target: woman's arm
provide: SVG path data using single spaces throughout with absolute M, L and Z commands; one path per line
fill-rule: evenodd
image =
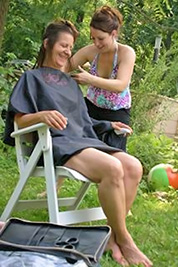
M 68 72 L 78 69 L 78 66 L 83 66 L 85 63 L 90 62 L 92 61 L 96 53 L 96 49 L 93 45 L 90 45 L 86 46 L 77 51 L 70 59 L 67 65 L 66 70 Z
M 62 114 L 55 110 L 48 110 L 46 111 L 41 111 L 36 113 L 24 114 L 19 113 L 15 115 L 15 120 L 18 126 L 21 128 L 25 127 L 42 122 L 47 124 L 49 126 L 56 129 L 61 130 L 65 129 L 67 125 L 67 118 L 62 115 Z
M 73 77 L 78 83 L 92 85 L 96 87 L 105 89 L 110 91 L 119 92 L 123 91 L 128 85 L 130 82 L 134 67 L 135 59 L 135 53 L 133 49 L 131 47 L 127 46 L 122 46 L 119 56 L 119 66 L 118 70 L 117 77 L 116 79 L 111 79 L 99 77 L 92 75 L 80 67 L 79 68 L 80 72 L 82 73 L 75 74 Z

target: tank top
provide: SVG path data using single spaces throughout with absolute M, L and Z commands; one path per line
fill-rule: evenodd
M 87 94 L 87 98 L 95 105 L 101 108 L 112 110 L 127 109 L 131 108 L 131 101 L 130 86 L 128 83 L 128 86 L 121 92 L 114 92 L 106 90 L 107 89 L 98 88 L 92 85 L 88 87 Z M 111 71 L 110 79 L 116 79 L 118 70 L 118 54 L 117 50 L 116 50 L 114 55 L 112 73 Z M 100 77 L 99 76 L 97 72 L 97 66 L 99 54 L 97 54 L 91 64 L 90 70 L 90 74 Z

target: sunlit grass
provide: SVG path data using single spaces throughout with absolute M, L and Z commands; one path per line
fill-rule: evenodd
M 132 208 L 132 215 L 127 217 L 127 226 L 135 241 L 138 246 L 153 262 L 155 267 L 178 267 L 178 210 L 178 195 L 176 191 L 170 190 L 166 196 L 162 198 L 158 198 L 154 193 L 148 193 L 150 194 L 142 193 L 139 189 L 139 193 Z M 0 149 L 0 213 L 2 212 L 15 186 L 18 179 L 18 172 L 14 150 L 2 146 Z M 46 209 L 40 210 L 26 210 L 22 212 L 14 212 L 13 216 L 34 221 L 48 221 L 48 213 Z M 22 196 L 24 198 L 35 198 L 37 194 L 44 191 L 45 187 L 44 181 L 41 179 L 32 178 L 28 184 Z M 91 190 L 83 202 L 82 206 L 94 206 L 98 204 L 97 191 L 97 186 L 92 185 Z M 112 260 L 110 253 L 105 253 L 101 260 L 101 267 L 113 267 L 120 266 Z M 77 183 L 66 182 L 63 186 L 62 193 L 63 195 L 70 194 L 77 189 Z M 107 221 L 101 221 L 99 222 L 94 222 L 94 224 L 105 224 Z

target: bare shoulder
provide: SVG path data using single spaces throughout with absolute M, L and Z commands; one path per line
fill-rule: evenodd
M 131 46 L 119 43 L 118 44 L 118 55 L 120 59 L 122 59 L 126 57 L 126 58 L 129 57 L 131 57 L 134 61 L 136 57 L 136 56 L 135 52 L 133 48 Z

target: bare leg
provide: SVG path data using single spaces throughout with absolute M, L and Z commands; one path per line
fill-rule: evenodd
M 117 158 L 122 164 L 124 172 L 124 183 L 126 198 L 126 214 L 128 213 L 135 199 L 137 193 L 137 189 L 140 181 L 142 177 L 142 167 L 139 161 L 134 157 L 125 153 L 116 153 L 112 155 Z M 128 158 L 129 156 L 129 160 Z
M 130 235 L 126 227 L 125 220 L 126 215 L 126 211 L 132 203 L 135 196 L 133 197 L 130 190 L 126 191 L 125 188 L 125 183 L 129 183 L 129 181 L 124 181 L 126 178 L 124 172 L 126 168 L 124 165 L 125 162 L 135 161 L 133 165 L 137 163 L 137 168 L 140 169 L 139 177 L 136 183 L 137 185 L 141 175 L 141 166 L 137 160 L 127 154 L 123 153 L 115 153 L 113 156 L 94 149 L 93 148 L 89 148 L 84 150 L 80 153 L 74 156 L 69 159 L 65 166 L 70 167 L 80 172 L 86 176 L 94 182 L 99 184 L 98 193 L 101 205 L 108 219 L 108 221 L 112 228 L 116 242 L 120 249 L 126 261 L 130 264 L 138 264 L 142 263 L 146 267 L 152 266 L 152 264 L 146 256 L 138 249 Z M 131 193 L 130 201 L 126 204 L 126 197 Z M 133 178 L 134 180 L 134 173 L 132 173 Z M 126 172 L 126 177 L 129 173 Z M 122 166 L 121 160 L 124 164 Z M 135 177 L 139 176 L 137 174 Z
M 132 205 L 135 198 L 137 192 L 137 188 L 142 176 L 142 168 L 139 161 L 135 158 L 129 155 L 130 159 L 129 161 L 128 159 L 128 155 L 125 153 L 117 153 L 112 155 L 117 158 L 121 161 L 124 171 L 124 183 L 126 199 L 126 214 L 128 213 Z M 112 256 L 117 262 L 121 262 L 117 259 L 122 259 L 123 256 L 117 243 L 115 237 L 114 233 L 113 233 L 108 243 L 107 250 L 111 250 L 112 252 Z M 123 264 L 124 266 L 124 262 L 123 260 Z
M 62 184 L 64 180 L 64 178 L 58 178 L 58 180 L 56 182 L 56 187 L 58 193 L 61 188 Z M 43 192 L 38 194 L 37 197 L 38 198 L 45 198 L 47 195 L 47 191 L 46 190 L 44 191 Z

